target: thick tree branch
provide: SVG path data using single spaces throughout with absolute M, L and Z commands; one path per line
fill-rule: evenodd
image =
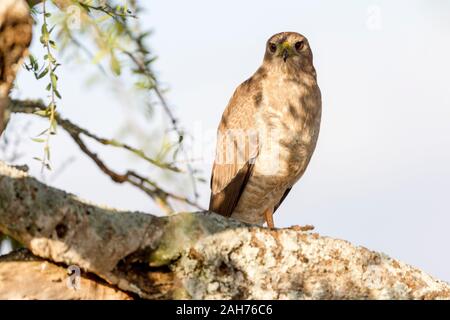
M 75 264 L 84 269 L 92 272 L 124 290 L 137 293 L 147 297 L 151 293 L 136 287 L 122 275 L 119 262 L 131 254 L 145 248 L 156 246 L 156 242 L 165 223 L 152 216 L 135 213 L 126 213 L 93 206 L 80 201 L 73 196 L 52 188 L 43 185 L 23 173 L 0 164 L 0 222 L 0 230 L 23 243 L 35 254 L 41 257 L 49 259 L 58 263 Z M 14 219 L 14 210 L 17 214 Z
M 137 212 L 121 212 L 86 203 L 67 193 L 44 185 L 26 174 L 0 163 L 0 230 L 24 243 L 35 255 L 64 265 L 78 265 L 84 270 L 97 275 L 112 285 L 145 298 L 178 298 L 213 299 L 217 298 L 272 299 L 450 299 L 450 286 L 446 283 L 435 279 L 419 270 L 381 254 L 351 244 L 345 241 L 324 237 L 295 228 L 273 230 L 247 225 L 212 214 L 182 214 L 161 218 Z
M 0 299 L 6 299 L 45 300 L 49 299 L 54 300 L 76 300 L 80 299 L 97 300 L 128 300 L 133 297 L 113 287 L 112 287 L 97 277 L 86 273 L 80 273 L 79 279 L 75 273 L 70 278 L 67 268 L 58 265 L 32 255 L 27 249 L 21 249 L 4 256 L 0 256 Z
M 27 54 L 29 45 L 31 41 L 32 31 L 32 21 L 29 12 L 28 6 L 24 0 L 2 0 L 0 4 L 0 136 L 2 133 L 8 120 L 9 113 L 7 109 L 9 93 L 11 89 L 22 58 Z

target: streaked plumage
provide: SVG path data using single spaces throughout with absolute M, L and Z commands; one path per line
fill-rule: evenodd
M 316 74 L 312 61 L 312 53 L 306 38 L 298 33 L 284 32 L 273 36 L 268 40 L 263 64 L 252 76 L 237 88 L 223 114 L 218 130 L 216 158 L 212 169 L 210 211 L 246 222 L 262 225 L 266 221 L 270 226 L 272 213 L 277 209 L 294 184 L 303 174 L 309 162 L 316 145 L 320 126 L 321 110 L 321 95 L 316 80 Z

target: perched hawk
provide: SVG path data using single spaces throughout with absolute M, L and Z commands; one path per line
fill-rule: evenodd
M 29 8 L 27 2 L 23 0 L 0 0 L 0 135 L 6 120 L 7 115 L 5 111 L 8 99 L 7 99 L 18 69 L 23 58 L 27 53 L 31 41 L 32 33 L 32 19 L 29 12 Z
M 269 227 L 273 227 L 273 214 L 295 184 L 304 173 L 314 151 L 319 133 L 321 114 L 321 93 L 317 84 L 312 52 L 307 39 L 300 34 L 292 32 L 284 32 L 272 36 L 267 42 L 263 63 L 253 76 L 241 84 L 236 90 L 223 114 L 218 130 L 216 156 L 212 171 L 211 186 L 210 211 L 246 222 L 262 225 L 265 221 Z

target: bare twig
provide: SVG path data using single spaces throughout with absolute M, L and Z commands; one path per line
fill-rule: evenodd
M 176 172 L 181 172 L 176 168 L 169 164 L 161 163 L 146 156 L 142 151 L 116 141 L 101 138 L 78 126 L 68 120 L 63 118 L 56 112 L 55 115 L 58 125 L 66 131 L 80 148 L 97 166 L 101 171 L 107 175 L 114 181 L 118 183 L 129 183 L 147 194 L 167 213 L 172 213 L 173 211 L 168 201 L 170 199 L 182 202 L 198 209 L 203 210 L 201 206 L 185 197 L 174 194 L 163 189 L 155 182 L 129 169 L 125 174 L 117 173 L 106 165 L 104 161 L 99 158 L 97 154 L 89 149 L 80 136 L 84 135 L 97 141 L 102 144 L 121 148 L 129 151 L 136 155 L 161 168 L 170 170 Z M 38 101 L 26 101 L 12 100 L 10 107 L 13 112 L 19 113 L 36 114 L 36 112 L 46 110 L 45 105 Z M 44 116 L 41 112 L 39 115 Z
M 194 195 L 193 200 L 172 194 L 163 190 L 153 182 L 132 171 L 122 174 L 113 171 L 93 152 L 85 145 L 82 136 L 90 138 L 102 144 L 124 149 L 160 168 L 176 172 L 182 172 L 182 170 L 175 166 L 174 161 L 167 163 L 149 157 L 142 151 L 115 140 L 102 138 L 88 131 L 57 115 L 54 123 L 65 129 L 85 154 L 89 156 L 104 173 L 108 175 L 115 181 L 120 183 L 127 182 L 137 187 L 145 192 L 167 211 L 169 206 L 167 199 L 175 199 L 200 209 L 197 203 L 199 198 L 196 182 L 195 170 L 187 160 L 188 156 L 183 146 L 184 132 L 179 126 L 176 118 L 168 104 L 150 66 L 152 60 L 149 52 L 144 43 L 145 33 L 141 32 L 137 23 L 135 29 L 129 18 L 135 18 L 139 11 L 134 0 L 130 3 L 133 12 L 124 7 L 116 8 L 105 1 L 99 6 L 86 2 L 76 0 L 84 9 L 84 14 L 91 17 L 96 12 L 112 18 L 116 24 L 121 26 L 119 34 L 127 41 L 130 46 L 125 47 L 117 42 L 111 48 L 111 53 L 114 57 L 114 50 L 121 52 L 129 58 L 132 64 L 132 68 L 152 84 L 149 90 L 155 94 L 163 110 L 170 120 L 172 128 L 178 137 L 176 150 L 174 154 L 174 160 L 179 151 L 186 159 L 185 167 L 191 181 Z M 94 33 L 100 40 L 106 36 L 97 24 L 93 22 Z M 41 110 L 39 106 L 33 105 L 41 111 L 39 115 L 44 116 L 50 116 Z M 76 44 L 81 43 L 71 36 L 71 41 Z M 57 7 L 63 9 L 66 5 L 60 5 L 58 0 Z M 34 113 L 34 110 L 25 110 L 29 113 Z M 91 55 L 83 46 L 82 50 Z
M 86 55 L 89 59 L 93 59 L 95 58 L 95 54 L 91 52 L 87 46 L 86 46 L 74 36 L 72 35 L 74 34 L 70 34 L 68 35 L 70 39 L 76 46 L 76 47 L 81 49 Z M 107 73 L 104 67 L 99 63 L 97 65 L 99 69 L 103 75 L 107 75 Z
M 185 158 L 188 159 L 188 156 L 183 146 L 184 133 L 183 132 L 178 125 L 178 121 L 172 111 L 164 96 L 157 80 L 149 65 L 145 61 L 149 59 L 149 53 L 143 42 L 144 37 L 138 32 L 133 32 L 127 22 L 127 20 L 123 20 L 122 24 L 123 24 L 125 32 L 132 41 L 136 45 L 138 54 L 137 55 L 121 47 L 122 52 L 130 58 L 130 59 L 135 65 L 138 71 L 146 77 L 154 84 L 152 88 L 158 99 L 164 111 L 169 118 L 173 129 L 178 137 L 179 149 Z M 189 162 L 186 162 L 186 167 L 189 173 L 195 199 L 197 201 L 199 197 L 195 176 L 195 171 Z M 139 9 L 135 8 L 136 12 Z

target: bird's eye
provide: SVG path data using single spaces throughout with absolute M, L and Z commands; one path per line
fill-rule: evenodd
M 269 49 L 271 53 L 275 53 L 277 48 L 277 47 L 274 43 L 270 43 L 269 45 Z
M 302 50 L 304 46 L 304 41 L 299 41 L 295 43 L 295 49 L 298 51 Z

